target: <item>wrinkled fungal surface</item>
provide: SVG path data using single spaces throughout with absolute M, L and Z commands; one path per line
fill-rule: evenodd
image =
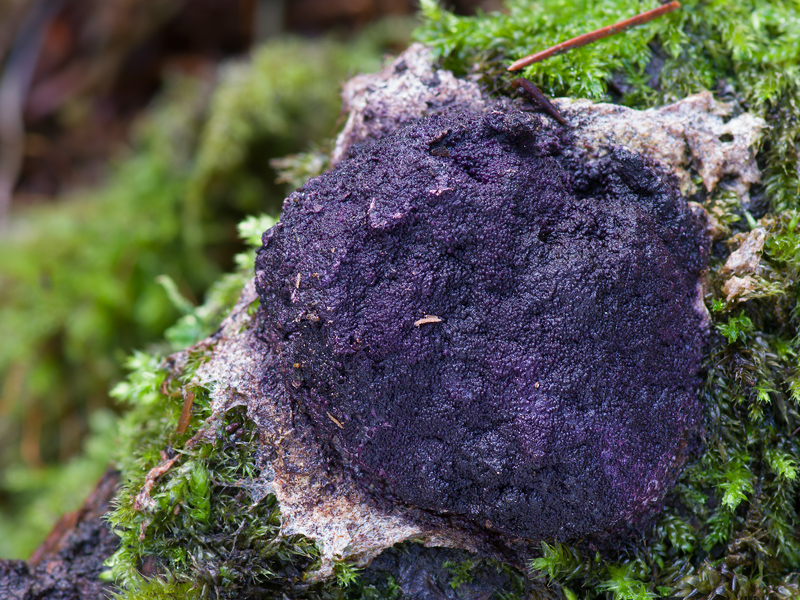
M 705 316 L 698 308 L 699 277 L 707 262 L 705 230 L 678 192 L 673 180 L 639 156 L 621 149 L 587 164 L 571 144 L 568 130 L 546 128 L 541 118 L 501 105 L 487 112 L 455 110 L 414 123 L 380 140 L 360 146 L 336 170 L 316 178 L 287 198 L 280 223 L 265 233 L 256 264 L 256 284 L 264 313 L 264 337 L 280 355 L 281 380 L 301 411 L 307 412 L 321 440 L 376 494 L 438 513 L 463 517 L 490 529 L 534 539 L 571 539 L 617 531 L 653 512 L 686 456 L 699 415 L 698 373 L 706 332 Z

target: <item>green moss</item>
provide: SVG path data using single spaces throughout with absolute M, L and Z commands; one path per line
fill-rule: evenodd
M 345 588 L 358 581 L 359 573 L 361 570 L 353 565 L 344 561 L 338 561 L 334 563 L 334 574 L 337 585 Z
M 180 411 L 179 384 L 171 384 L 152 359 L 149 363 L 152 384 L 165 385 L 166 396 L 152 386 L 147 393 L 159 396 L 159 401 L 149 406 L 139 405 L 124 419 L 130 428 L 128 440 L 137 439 L 137 448 L 129 448 L 131 464 L 124 471 L 129 477 L 109 518 L 111 525 L 121 537 L 121 549 L 109 560 L 110 574 L 124 590 L 119 597 L 137 599 L 146 589 L 155 598 L 168 598 L 177 585 L 186 598 L 253 598 L 293 591 L 300 597 L 316 597 L 303 580 L 303 573 L 315 564 L 318 554 L 314 543 L 299 537 L 285 538 L 279 536 L 280 514 L 274 496 L 248 485 L 260 475 L 261 464 L 252 452 L 257 436 L 255 428 L 240 408 L 229 411 L 213 432 L 212 441 L 187 444 L 190 434 L 176 435 L 175 429 Z M 158 480 L 152 492 L 152 506 L 144 511 L 133 506 L 148 471 L 176 453 L 180 457 Z M 196 388 L 191 433 L 210 415 L 207 391 Z M 117 393 L 128 394 L 124 388 Z
M 353 599 L 362 600 L 403 600 L 403 596 L 402 591 L 395 581 L 393 577 L 389 576 L 384 585 L 379 587 L 373 586 L 361 586 L 356 595 L 352 596 Z
M 279 538 L 280 514 L 274 496 L 248 484 L 257 479 L 264 464 L 251 452 L 258 434 L 242 409 L 232 409 L 214 427 L 209 441 L 189 442 L 210 415 L 208 390 L 191 384 L 193 370 L 203 359 L 197 355 L 180 374 L 168 371 L 162 359 L 137 353 L 128 365 L 134 370 L 128 380 L 115 388 L 115 396 L 134 405 L 121 424 L 124 444 L 119 456 L 125 483 L 108 521 L 121 538 L 119 551 L 109 560 L 110 575 L 121 587 L 120 598 L 170 598 L 179 591 L 184 598 L 245 598 L 294 589 L 307 593 L 301 574 L 315 563 L 318 553 L 314 544 L 301 538 Z M 150 470 L 177 456 L 177 460 L 158 478 L 151 494 L 152 502 L 144 510 L 134 504 Z M 191 422 L 186 433 L 176 434 L 184 393 L 194 393 Z
M 120 422 L 117 461 L 124 482 L 107 520 L 121 539 L 118 551 L 107 561 L 106 579 L 117 582 L 119 599 L 217 598 L 222 599 L 270 598 L 327 599 L 344 597 L 344 589 L 357 579 L 357 570 L 343 562 L 336 565 L 336 580 L 310 585 L 305 575 L 318 567 L 319 551 L 313 542 L 300 536 L 281 537 L 279 507 L 267 479 L 258 480 L 268 463 L 266 457 L 252 451 L 258 442 L 258 431 L 242 406 L 229 410 L 221 420 L 211 419 L 210 390 L 198 384 L 194 374 L 213 351 L 213 345 L 201 343 L 229 310 L 252 275 L 254 255 L 252 247 L 260 244 L 260 233 L 275 221 L 267 216 L 247 218 L 239 227 L 239 232 L 252 249 L 237 256 L 238 269 L 213 286 L 205 304 L 188 311 L 167 333 L 168 339 L 191 345 L 180 368 L 159 355 L 137 352 L 128 360 L 129 377 L 115 387 L 111 394 L 130 408 Z M 184 434 L 177 431 L 186 396 L 193 397 L 190 419 Z M 163 467 L 144 503 L 136 504 L 149 475 L 157 467 Z M 186 299 L 174 297 L 175 302 L 182 305 Z
M 366 568 L 358 579 L 352 582 L 347 591 L 347 600 L 371 600 L 376 599 L 401 600 L 413 598 L 452 598 L 496 600 L 554 600 L 561 597 L 560 593 L 552 594 L 544 587 L 532 585 L 521 572 L 499 561 L 477 556 L 462 550 L 438 548 L 427 548 L 417 542 L 404 542 L 389 549 Z
M 459 561 L 448 561 L 441 565 L 451 573 L 449 585 L 456 593 L 461 588 L 485 577 L 487 572 L 502 573 L 507 581 L 502 590 L 495 591 L 491 596 L 492 600 L 520 600 L 529 596 L 530 588 L 523 574 L 517 570 L 497 560 L 474 557 Z
M 449 584 L 453 590 L 465 584 L 473 582 L 474 572 L 477 560 L 468 559 L 460 562 L 455 562 L 451 561 L 445 562 L 443 566 L 449 570 L 452 577 Z

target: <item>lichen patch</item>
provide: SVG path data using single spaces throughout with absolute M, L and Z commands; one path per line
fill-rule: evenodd
M 731 107 L 715 100 L 710 92 L 704 91 L 667 106 L 640 111 L 617 105 L 596 103 L 586 100 L 558 99 L 554 101 L 575 126 L 578 139 L 594 154 L 602 154 L 610 146 L 623 145 L 636 152 L 641 153 L 672 169 L 678 178 L 683 193 L 694 193 L 696 188 L 692 181 L 692 170 L 699 174 L 707 191 L 711 192 L 723 178 L 730 177 L 729 187 L 738 194 L 745 206 L 749 201 L 749 187 L 759 180 L 759 172 L 755 162 L 756 149 L 766 125 L 764 120 L 747 112 L 731 118 Z

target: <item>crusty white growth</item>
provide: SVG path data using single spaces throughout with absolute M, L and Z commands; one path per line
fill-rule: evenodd
M 722 275 L 731 275 L 723 286 L 723 291 L 726 295 L 726 301 L 742 301 L 758 296 L 759 288 L 763 288 L 763 280 L 757 277 L 761 270 L 760 262 L 767 236 L 766 230 L 762 227 L 758 227 L 746 234 L 742 233 L 736 235 L 733 239 L 741 242 L 740 247 L 731 253 L 721 271 Z
M 358 75 L 346 83 L 342 92 L 343 110 L 349 115 L 344 127 L 337 138 L 331 163 L 335 165 L 345 158 L 350 147 L 354 144 L 369 138 L 376 139 L 394 130 L 403 123 L 429 115 L 451 106 L 459 106 L 465 108 L 481 109 L 487 104 L 476 83 L 456 78 L 451 72 L 435 68 L 433 53 L 421 44 L 415 43 L 378 74 Z
M 643 154 L 670 168 L 679 179 L 682 193 L 687 194 L 696 191 L 692 182 L 692 170 L 699 174 L 707 191 L 712 191 L 724 177 L 731 176 L 730 188 L 739 195 L 743 205 L 748 206 L 750 186 L 759 180 L 759 172 L 755 162 L 756 149 L 766 124 L 760 117 L 745 113 L 725 122 L 731 111 L 731 106 L 716 101 L 710 92 L 704 91 L 664 107 L 640 111 L 617 105 L 596 103 L 586 100 L 558 99 L 554 101 L 573 127 L 578 138 L 592 155 L 603 155 L 609 145 L 622 145 L 638 153 Z
M 757 227 L 748 233 L 737 250 L 731 253 L 721 271 L 724 274 L 729 273 L 737 275 L 757 273 L 760 261 L 767 235 L 765 228 L 761 227 Z

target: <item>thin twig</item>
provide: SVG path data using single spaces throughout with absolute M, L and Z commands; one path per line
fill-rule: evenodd
M 572 49 L 581 47 L 625 30 L 634 26 L 646 23 L 660 16 L 678 9 L 682 5 L 676 0 L 630 18 L 602 28 L 576 37 L 556 45 L 543 51 L 532 54 L 518 60 L 508 67 L 508 71 L 515 71 L 553 56 L 564 53 Z
M 514 88 L 522 90 L 527 95 L 530 100 L 536 104 L 550 116 L 563 125 L 567 125 L 568 123 L 558 110 L 536 86 L 524 78 L 516 78 L 510 83 Z

